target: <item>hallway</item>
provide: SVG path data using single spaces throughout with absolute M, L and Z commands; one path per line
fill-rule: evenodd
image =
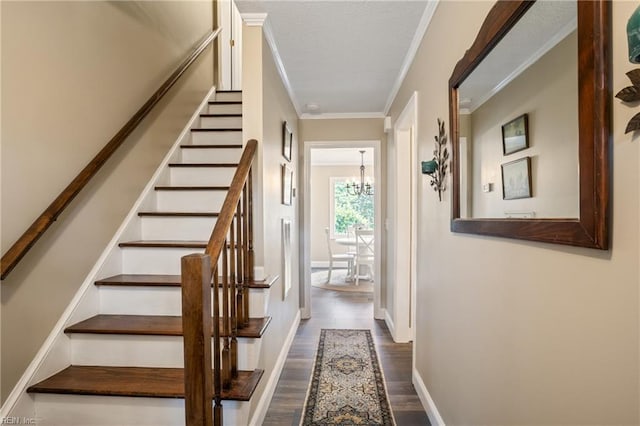
M 327 290 L 312 287 L 312 319 L 301 321 L 290 350 L 263 425 L 270 426 L 298 425 L 302 411 L 312 370 L 321 328 L 342 328 L 371 329 L 385 377 L 387 390 L 397 426 L 429 425 L 429 420 L 411 383 L 411 344 L 394 344 L 384 321 L 373 319 L 373 295 L 365 293 L 351 293 Z

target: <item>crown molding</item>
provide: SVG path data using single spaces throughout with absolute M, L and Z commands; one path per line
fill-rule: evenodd
M 385 115 L 381 112 L 367 112 L 363 113 L 328 113 L 314 114 L 304 113 L 299 117 L 302 119 L 375 119 L 384 119 Z
M 403 82 L 413 61 L 424 36 L 432 19 L 440 0 L 436 0 L 428 2 L 415 33 L 406 55 L 395 83 L 388 97 L 383 116 L 387 116 L 395 97 L 396 97 Z
M 244 23 L 248 26 L 264 26 L 266 20 L 268 15 L 267 13 L 241 13 L 240 15 Z
M 263 33 L 268 45 L 269 45 L 277 70 L 280 76 L 298 117 L 301 117 L 301 108 L 298 100 L 296 97 L 287 74 L 282 60 L 277 47 L 272 28 L 269 21 L 265 21 L 263 24 Z

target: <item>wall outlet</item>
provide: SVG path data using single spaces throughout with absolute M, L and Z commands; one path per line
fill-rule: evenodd
M 483 192 L 487 193 L 492 191 L 493 184 L 491 183 L 486 183 L 482 185 L 482 188 Z

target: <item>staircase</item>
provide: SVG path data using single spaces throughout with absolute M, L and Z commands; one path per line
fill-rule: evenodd
M 34 380 L 27 390 L 32 398 L 35 415 L 40 425 L 179 425 L 185 423 L 184 400 L 184 370 L 180 262 L 182 256 L 203 251 L 216 221 L 242 152 L 241 92 L 219 92 L 201 110 L 189 131 L 184 133 L 164 169 L 157 173 L 153 186 L 123 229 L 122 236 L 105 261 L 92 287 L 74 310 L 74 321 L 64 326 L 64 334 L 44 361 L 36 376 L 43 376 L 43 371 L 54 370 L 43 379 Z M 275 279 L 245 280 L 244 284 L 249 290 L 249 321 L 237 332 L 238 374 L 221 393 L 225 425 L 244 425 L 249 423 L 249 401 L 264 371 L 257 369 L 263 335 L 271 320 L 267 313 L 268 291 Z M 62 366 L 60 359 L 69 360 Z

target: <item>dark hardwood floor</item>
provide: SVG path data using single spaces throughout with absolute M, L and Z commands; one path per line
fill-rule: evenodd
M 312 319 L 302 320 L 290 350 L 263 425 L 272 426 L 299 425 L 320 334 L 321 328 L 340 328 L 371 329 L 380 359 L 393 413 L 398 426 L 431 425 L 411 382 L 412 348 L 411 344 L 395 344 L 384 321 L 373 319 L 373 295 L 364 293 L 348 293 L 322 289 L 313 287 L 312 292 Z

